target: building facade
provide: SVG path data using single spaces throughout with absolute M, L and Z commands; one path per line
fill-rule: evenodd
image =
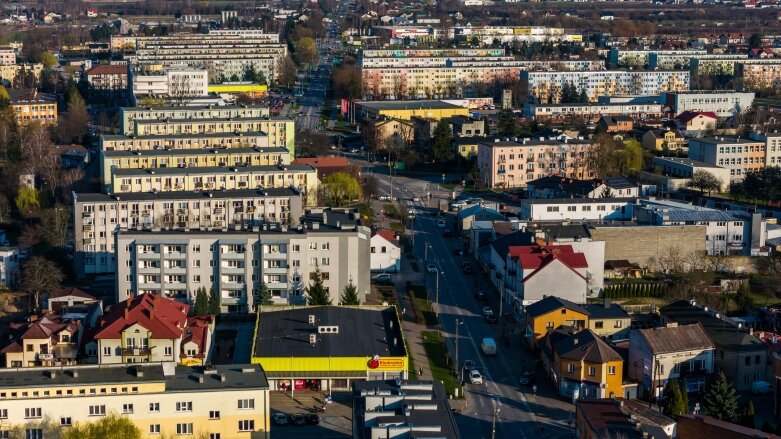
M 571 118 L 597 122 L 602 116 L 614 116 L 625 115 L 634 118 L 650 118 L 659 117 L 664 113 L 662 105 L 649 103 L 625 103 L 603 104 L 591 104 L 587 103 L 577 104 L 573 103 L 559 104 L 538 104 L 526 103 L 524 106 L 524 116 L 540 120 L 561 120 Z
M 39 122 L 44 125 L 57 125 L 58 121 L 58 114 L 56 102 L 42 99 L 37 99 L 33 100 L 12 100 L 10 106 L 14 112 L 17 124 L 23 126 L 33 122 Z
M 673 177 L 690 179 L 695 172 L 700 171 L 708 172 L 721 181 L 721 186 L 720 190 L 726 191 L 731 181 L 730 170 L 726 168 L 690 159 L 670 157 L 653 157 L 652 162 L 654 168 L 664 175 Z
M 765 141 L 748 139 L 737 137 L 712 137 L 708 138 L 692 138 L 689 142 L 689 159 L 728 169 L 730 174 L 729 182 L 738 182 L 743 180 L 743 176 L 749 171 L 757 171 L 768 165 L 781 164 L 781 144 L 771 143 L 768 148 Z
M 736 114 L 747 112 L 752 107 L 755 95 L 753 92 L 724 91 L 712 91 L 692 90 L 694 91 L 667 93 L 669 92 L 662 92 L 660 99 L 664 105 L 670 108 L 671 113 L 677 115 L 686 111 L 707 112 L 712 112 L 721 117 L 730 117 Z

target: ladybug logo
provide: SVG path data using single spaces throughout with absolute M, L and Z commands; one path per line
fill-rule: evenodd
M 368 361 L 368 367 L 371 369 L 376 369 L 379 367 L 380 363 L 380 356 L 378 355 L 374 355 L 371 360 Z

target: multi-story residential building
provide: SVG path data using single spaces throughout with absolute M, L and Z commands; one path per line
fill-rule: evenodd
M 566 29 L 553 27 L 539 26 L 478 26 L 469 25 L 465 26 L 455 26 L 447 29 L 447 37 L 450 39 L 464 39 L 468 38 L 471 43 L 476 36 L 480 43 L 486 45 L 492 45 L 496 39 L 503 43 L 517 41 L 531 43 L 535 42 L 539 43 L 543 42 L 558 43 L 563 42 L 580 43 L 584 40 L 582 34 L 576 33 L 569 33 Z
M 241 365 L 198 367 L 168 367 L 160 363 L 140 364 L 132 365 L 122 364 L 0 369 L 0 398 L 2 402 L 3 432 L 22 431 L 22 437 L 31 438 L 56 437 L 62 428 L 93 422 L 113 412 L 127 418 L 148 438 L 200 434 L 210 438 L 231 439 L 270 438 L 269 387 L 264 371 L 259 366 Z
M 735 69 L 735 77 L 741 81 L 743 89 L 755 91 L 766 89 L 776 89 L 781 83 L 781 61 L 774 58 L 768 59 L 754 59 L 742 61 L 736 64 Z
M 609 66 L 613 68 L 618 67 L 647 68 L 651 68 L 651 55 L 673 56 L 678 63 L 683 63 L 677 68 L 682 69 L 689 67 L 689 58 L 698 55 L 707 55 L 707 50 L 630 50 L 613 47 L 610 51 L 608 57 Z M 668 69 L 671 67 L 660 67 L 660 69 Z
M 720 190 L 727 191 L 731 178 L 729 169 L 686 158 L 664 157 L 653 157 L 652 165 L 661 174 L 666 176 L 687 179 L 691 178 L 694 173 L 698 171 L 703 171 L 708 172 L 721 181 L 721 186 Z
M 179 230 L 121 230 L 116 235 L 117 261 L 116 288 L 118 300 L 123 300 L 133 292 L 162 294 L 166 296 L 187 299 L 199 288 L 214 289 L 219 296 L 222 310 L 229 312 L 248 312 L 255 309 L 256 297 L 263 282 L 269 289 L 275 303 L 305 304 L 305 288 L 310 284 L 316 270 L 320 270 L 324 284 L 335 303 L 347 283 L 353 281 L 363 302 L 369 288 L 371 230 L 357 224 L 353 214 L 333 211 L 309 211 L 305 225 L 297 228 L 270 225 L 254 227 L 247 230 L 191 230 L 187 232 Z
M 689 158 L 697 161 L 706 163 L 712 166 L 717 166 L 729 169 L 731 182 L 741 181 L 748 171 L 757 171 L 768 165 L 781 164 L 781 144 L 773 151 L 769 151 L 764 140 L 735 137 L 711 137 L 707 138 L 693 138 L 689 140 Z
M 742 62 L 749 59 L 747 54 L 711 54 L 707 55 L 697 55 L 690 60 L 690 68 L 693 79 L 699 76 L 722 75 L 734 75 L 735 71 L 735 66 L 738 62 Z
M 259 118 L 270 118 L 269 107 L 257 105 L 236 105 L 210 106 L 173 106 L 151 107 L 121 107 L 118 112 L 119 124 L 119 133 L 126 135 L 137 134 L 134 121 L 150 120 L 210 119 Z
M 120 135 L 102 134 L 99 139 L 100 151 L 136 151 L 163 150 L 184 150 L 246 148 L 264 148 L 269 146 L 269 140 L 267 134 L 260 132 L 247 132 L 243 133 L 219 133 L 197 134 L 184 134 L 159 136 L 155 135 L 137 136 L 133 134 L 127 135 Z
M 99 65 L 88 70 L 85 73 L 88 82 L 93 89 L 104 91 L 127 91 L 128 85 L 128 65 L 112 65 L 106 64 L 104 65 Z
M 774 132 L 762 133 L 753 133 L 748 136 L 753 140 L 757 140 L 765 142 L 765 166 L 781 166 L 781 134 L 776 129 Z
M 669 69 L 674 70 L 687 69 L 691 69 L 691 62 L 701 56 L 710 56 L 710 55 L 699 53 L 694 54 L 685 52 L 693 52 L 691 51 L 655 51 L 648 54 L 648 69 L 655 70 L 664 70 Z
M 12 48 L 0 48 L 0 65 L 16 65 L 16 51 Z
M 486 140 L 478 145 L 477 162 L 481 180 L 489 187 L 524 187 L 527 182 L 546 176 L 557 175 L 564 177 L 583 179 L 595 177 L 588 163 L 591 146 L 590 142 L 578 139 L 567 139 L 563 141 L 540 138 L 539 140 L 521 139 L 503 139 L 496 138 Z
M 542 339 L 551 331 L 562 326 L 566 326 L 571 327 L 578 331 L 586 328 L 588 324 L 589 312 L 581 306 L 573 302 L 554 296 L 549 296 L 545 298 L 525 307 L 526 336 L 535 348 L 538 341 Z
M 203 69 L 170 68 L 164 69 L 153 69 L 146 66 L 135 66 L 129 69 L 128 81 L 130 90 L 134 97 L 148 96 L 165 97 L 184 100 L 208 95 L 208 72 Z
M 43 64 L 12 64 L 6 65 L 0 64 L 0 81 L 11 83 L 20 75 L 31 75 L 38 79 L 39 79 L 43 70 Z
M 631 330 L 629 336 L 628 377 L 640 384 L 639 396 L 650 399 L 662 398 L 667 382 L 671 379 L 686 379 L 687 392 L 700 392 L 704 390 L 706 376 L 714 372 L 714 345 L 701 325 L 697 323 L 682 325 L 672 323 L 662 327 Z
M 17 124 L 22 126 L 32 122 L 39 122 L 45 125 L 57 125 L 58 119 L 57 103 L 52 100 L 36 99 L 30 100 L 12 100 L 10 106 L 14 113 Z
M 142 294 L 137 296 L 131 295 L 108 308 L 96 327 L 90 330 L 88 335 L 81 340 L 86 355 L 85 362 L 103 364 L 163 362 L 199 365 L 208 360 L 211 347 L 214 322 L 213 316 L 188 316 L 190 305 L 155 294 Z
M 162 170 L 170 167 L 192 169 L 206 167 L 222 167 L 229 166 L 244 167 L 273 166 L 288 165 L 290 161 L 290 155 L 287 149 L 280 147 L 246 147 L 248 148 L 212 149 L 180 149 L 168 150 L 164 149 L 137 151 L 100 151 L 100 166 L 102 178 L 102 184 L 105 189 L 110 187 L 113 173 L 120 169 L 155 169 Z
M 279 44 L 279 33 L 268 33 L 260 29 L 218 29 L 210 28 L 208 34 L 211 36 L 216 36 L 227 35 L 239 37 L 250 38 L 254 40 L 261 40 L 271 44 Z
M 684 91 L 689 89 L 689 71 L 632 71 L 610 70 L 594 72 L 570 72 L 564 71 L 542 72 L 521 72 L 521 80 L 526 88 L 528 102 L 535 103 L 560 103 L 562 88 L 567 84 L 573 85 L 579 92 L 585 92 L 590 102 L 597 103 L 599 96 L 633 95 L 657 95 L 665 91 Z
M 696 90 L 697 91 L 674 92 L 662 92 L 660 98 L 662 104 L 670 108 L 670 113 L 676 115 L 680 114 L 686 111 L 708 112 L 712 112 L 721 117 L 730 117 L 736 114 L 746 112 L 752 107 L 755 94 L 751 92 L 725 91 L 718 91 Z
M 770 365 L 768 348 L 766 344 L 750 333 L 750 330 L 715 310 L 699 305 L 693 300 L 680 300 L 660 308 L 660 316 L 663 324 L 675 323 L 679 325 L 701 324 L 709 339 L 713 342 L 715 349 L 713 353 L 714 369 L 722 371 L 731 381 L 737 391 L 750 390 L 754 381 L 768 381 L 767 377 Z
M 577 103 L 549 104 L 542 104 L 526 103 L 524 106 L 524 115 L 529 118 L 533 118 L 539 120 L 557 120 L 573 118 L 596 122 L 603 116 L 616 116 L 623 115 L 635 118 L 650 118 L 661 117 L 664 113 L 662 104 L 648 103 L 625 103 L 603 104 Z
M 12 289 L 16 288 L 18 286 L 21 279 L 19 251 L 18 247 L 0 246 L 0 284 Z
M 297 227 L 303 211 L 301 193 L 292 188 L 271 188 L 260 191 L 253 189 L 231 190 L 160 192 L 135 192 L 118 195 L 95 193 L 73 193 L 75 249 L 74 264 L 78 276 L 101 273 L 114 273 L 116 268 L 114 233 L 121 228 L 133 229 L 170 228 L 192 229 L 211 228 L 216 230 L 229 228 L 246 227 L 256 224 L 276 223 L 291 227 Z
M 33 314 L 28 322 L 18 323 L 12 323 L 9 328 L 9 342 L 0 351 L 4 359 L 4 368 L 24 368 L 38 366 L 52 366 L 56 364 L 75 364 L 78 352 L 80 334 L 82 327 L 79 321 L 65 318 L 55 314 L 45 314 L 39 318 Z

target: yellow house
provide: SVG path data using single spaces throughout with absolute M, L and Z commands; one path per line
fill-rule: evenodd
M 589 313 L 584 307 L 564 299 L 554 296 L 549 296 L 526 307 L 525 311 L 527 324 L 526 335 L 533 346 L 536 346 L 538 341 L 544 337 L 546 333 L 561 326 L 567 326 L 575 328 L 577 330 L 585 329 L 588 325 L 589 319 Z
M 66 319 L 56 314 L 46 314 L 41 317 L 31 316 L 31 321 L 17 328 L 12 326 L 9 343 L 0 351 L 5 360 L 5 367 L 19 368 L 52 365 L 56 363 L 61 364 L 75 364 L 78 348 L 78 333 L 81 328 L 79 321 Z
M 688 144 L 684 136 L 675 130 L 669 130 L 653 129 L 646 132 L 641 138 L 643 147 L 649 150 L 656 151 L 677 151 L 681 149 L 686 148 Z
M 0 369 L 0 413 L 3 419 L 0 427 L 1 437 L 56 437 L 62 428 L 94 422 L 109 414 L 115 413 L 127 418 L 140 428 L 142 438 L 172 437 L 217 437 L 221 439 L 266 439 L 270 437 L 269 388 L 265 374 L 260 367 L 252 365 L 235 365 L 200 367 L 169 367 L 161 363 L 141 363 L 133 365 L 96 365 L 18 369 Z
M 396 308 L 392 306 L 318 306 L 304 307 L 272 306 L 260 308 L 257 315 L 256 332 L 252 350 L 252 363 L 261 365 L 266 372 L 272 389 L 281 390 L 311 390 L 350 389 L 353 381 L 374 380 L 407 379 L 408 358 Z
M 602 398 L 623 397 L 623 358 L 603 340 L 592 331 L 588 329 L 572 334 L 569 328 L 548 333 L 542 342 L 543 362 L 556 387 L 561 395 L 575 400 L 579 398 Z
M 594 303 L 583 306 L 589 313 L 589 318 L 587 327 L 599 336 L 614 340 L 625 340 L 629 338 L 629 330 L 631 322 L 630 316 L 623 308 L 616 304 L 611 303 L 610 299 L 605 299 L 603 303 Z
M 487 142 L 485 137 L 459 137 L 454 140 L 454 144 L 455 152 L 459 155 L 466 159 L 472 158 L 477 156 L 478 152 L 478 144 Z

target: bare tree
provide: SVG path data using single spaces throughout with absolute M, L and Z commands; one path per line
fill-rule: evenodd
M 32 296 L 33 302 L 31 311 L 38 312 L 41 303 L 40 298 L 43 293 L 55 290 L 59 288 L 64 277 L 62 272 L 58 266 L 53 262 L 45 258 L 38 256 L 34 256 L 22 264 L 22 288 Z

